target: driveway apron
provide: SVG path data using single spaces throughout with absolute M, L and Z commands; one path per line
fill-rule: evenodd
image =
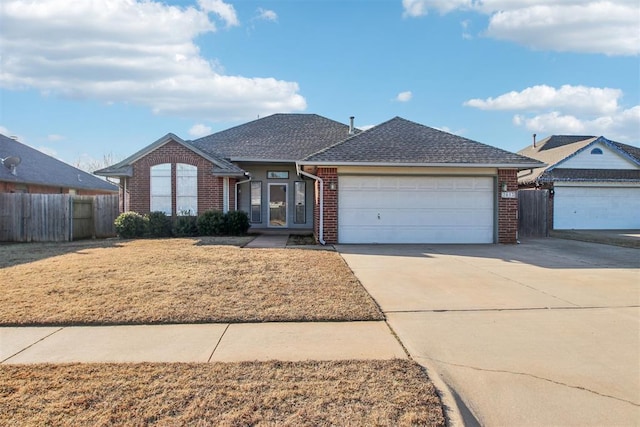
M 640 250 L 557 239 L 530 239 L 519 245 L 375 245 L 361 246 L 341 245 L 336 248 L 385 313 L 389 324 L 415 360 L 434 370 L 460 398 L 467 422 L 488 426 L 607 425 L 640 425 Z

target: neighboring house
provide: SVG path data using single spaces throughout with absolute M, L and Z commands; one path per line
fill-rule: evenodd
M 542 166 L 541 162 L 418 124 L 398 117 L 362 132 L 349 125 L 345 125 L 314 114 L 275 114 L 193 141 L 185 141 L 171 133 L 119 163 L 95 173 L 120 178 L 126 209 L 143 213 L 159 210 L 171 215 L 203 212 L 210 209 L 229 210 L 239 209 L 249 213 L 252 229 L 287 229 L 312 230 L 321 243 L 515 243 L 517 228 L 517 171 Z
M 518 175 L 518 182 L 521 188 L 539 188 L 551 190 L 551 212 L 553 229 L 640 229 L 640 148 L 609 140 L 604 137 L 553 135 L 519 151 L 519 154 L 542 161 L 547 166 L 521 171 Z
M 0 193 L 29 193 L 93 195 L 102 194 L 113 194 L 118 192 L 117 186 L 56 159 L 6 136 L 0 134 Z

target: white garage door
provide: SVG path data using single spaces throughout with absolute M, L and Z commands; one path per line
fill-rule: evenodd
M 556 186 L 554 190 L 554 229 L 640 229 L 640 187 L 560 187 Z
M 489 177 L 357 176 L 339 176 L 339 189 L 338 238 L 340 243 L 494 243 L 494 179 Z

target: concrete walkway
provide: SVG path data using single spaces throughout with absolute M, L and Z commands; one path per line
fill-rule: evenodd
M 245 248 L 285 248 L 287 244 L 289 236 L 288 234 L 260 234 L 253 240 L 246 245 Z
M 384 321 L 363 322 L 335 322 L 223 324 L 156 325 L 77 327 L 0 327 L 0 364 L 96 362 L 223 362 L 276 360 L 291 361 L 316 360 L 381 359 L 406 358 L 406 353 Z

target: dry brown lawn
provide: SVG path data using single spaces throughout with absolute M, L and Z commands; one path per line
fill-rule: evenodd
M 1 275 L 0 325 L 142 324 L 165 323 L 363 320 L 383 319 L 383 315 L 339 255 L 333 252 L 296 249 L 243 249 L 238 247 L 214 245 L 215 241 L 190 238 L 178 239 L 128 240 L 110 240 L 51 244 L 26 244 L 0 245 L 0 271 Z
M 0 365 L 0 425 L 39 425 L 82 426 L 143 425 L 243 426 L 254 425 L 311 426 L 336 425 L 370 426 L 381 425 L 406 426 L 411 425 L 444 426 L 445 422 L 439 398 L 422 369 L 416 363 L 406 360 L 383 361 L 297 362 L 264 362 L 217 364 L 84 364 L 62 365 Z

